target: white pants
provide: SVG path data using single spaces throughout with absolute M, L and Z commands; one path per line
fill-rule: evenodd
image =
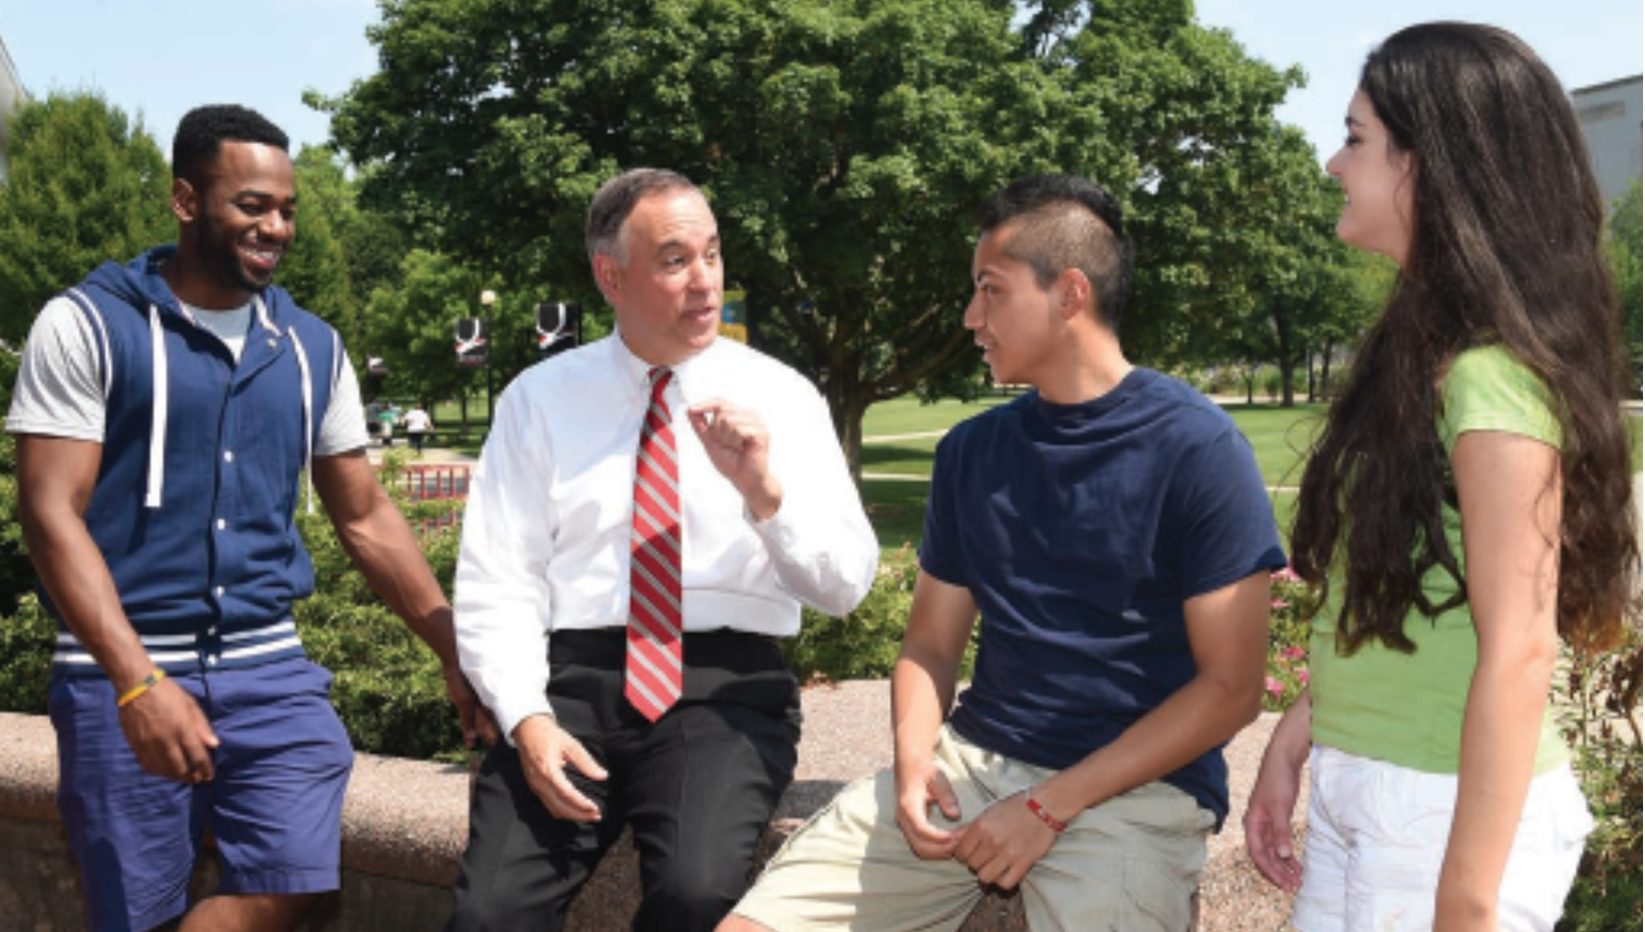
M 1310 797 L 1302 887 L 1295 901 L 1292 922 L 1300 932 L 1398 932 L 1431 929 L 1437 885 L 1455 807 L 1458 776 L 1422 772 L 1316 745 L 1310 758 Z M 1533 777 L 1504 875 L 1498 905 L 1500 928 L 1506 932 L 1550 931 L 1559 918 L 1593 821 L 1569 764 Z

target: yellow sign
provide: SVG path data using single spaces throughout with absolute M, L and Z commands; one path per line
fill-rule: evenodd
M 719 327 L 719 335 L 747 344 L 748 334 L 745 291 L 737 290 L 723 292 L 721 319 Z

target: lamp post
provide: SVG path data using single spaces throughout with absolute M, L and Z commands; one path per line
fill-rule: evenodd
M 484 331 L 486 339 L 485 354 L 485 361 L 487 400 L 487 420 L 489 425 L 494 423 L 493 374 L 493 365 L 492 358 L 498 345 L 493 328 L 493 307 L 497 298 L 496 292 L 490 289 L 486 289 L 481 292 L 479 299 L 484 311 Z

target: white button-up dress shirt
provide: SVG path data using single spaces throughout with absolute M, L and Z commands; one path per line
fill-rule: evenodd
M 545 693 L 549 675 L 546 640 L 556 630 L 609 628 L 627 625 L 633 485 L 640 430 L 649 399 L 648 368 L 616 335 L 532 366 L 504 390 L 471 484 L 464 520 L 454 603 L 459 655 L 464 672 L 506 736 L 529 714 L 553 713 Z M 786 637 L 799 631 L 801 603 L 835 616 L 851 611 L 871 587 L 879 549 L 837 441 L 825 402 L 810 382 L 786 366 L 733 340 L 716 339 L 709 347 L 673 368 L 676 376 L 666 392 L 676 439 L 682 504 L 684 626 L 687 632 L 724 628 Z M 753 520 L 736 488 L 714 468 L 686 416 L 689 405 L 718 398 L 759 413 L 770 435 L 770 465 L 784 492 L 780 509 L 765 522 Z

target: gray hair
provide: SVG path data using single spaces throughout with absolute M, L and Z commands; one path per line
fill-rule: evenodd
M 641 167 L 628 170 L 606 181 L 595 194 L 588 211 L 585 232 L 585 244 L 590 261 L 598 254 L 612 255 L 622 262 L 627 262 L 620 234 L 624 223 L 640 199 L 655 193 L 676 190 L 687 190 L 701 194 L 700 190 L 686 177 L 672 170 Z

